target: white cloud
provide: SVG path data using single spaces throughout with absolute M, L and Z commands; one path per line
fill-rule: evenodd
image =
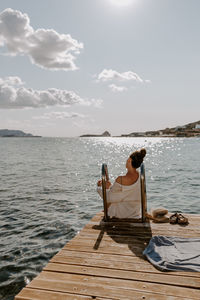
M 23 84 L 22 80 L 18 77 L 7 77 L 5 78 L 0 78 L 0 109 L 33 108 L 46 107 L 58 105 L 59 106 L 71 106 L 77 104 L 90 106 L 91 105 L 98 107 L 102 100 L 96 99 L 86 100 L 80 97 L 79 95 L 72 91 L 58 89 L 52 88 L 45 90 L 34 90 L 30 88 L 25 88 L 24 86 L 16 87 L 15 84 L 21 85 Z
M 74 112 L 47 112 L 49 113 L 45 113 L 41 116 L 34 116 L 33 119 L 59 119 L 63 120 L 61 119 L 76 118 L 85 118 L 86 116 L 82 114 Z
M 123 82 L 130 81 L 143 82 L 143 79 L 142 79 L 135 73 L 131 71 L 127 71 L 127 72 L 120 73 L 114 70 L 110 69 L 104 69 L 98 76 L 98 81 L 104 81 L 102 82 L 109 81 L 125 81 Z
M 0 47 L 6 45 L 9 55 L 28 55 L 33 63 L 43 68 L 54 70 L 75 70 L 77 68 L 74 62 L 75 58 L 73 54 L 77 55 L 83 47 L 83 44 L 72 38 L 70 34 L 60 34 L 52 29 L 42 29 L 42 28 L 35 30 L 30 26 L 30 20 L 27 14 L 23 14 L 22 12 L 9 8 L 0 13 Z
M 23 85 L 24 83 L 19 77 L 15 76 L 10 76 L 12 77 L 5 77 L 4 79 L 0 78 L 0 85 L 2 84 L 6 85 L 4 84 L 13 85 Z
M 97 108 L 101 108 L 102 107 L 103 101 L 102 99 L 91 99 L 90 102 L 93 106 Z
M 122 92 L 127 90 L 127 88 L 123 86 L 118 86 L 114 84 L 110 84 L 109 87 L 113 92 Z

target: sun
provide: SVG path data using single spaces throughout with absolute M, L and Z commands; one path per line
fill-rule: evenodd
M 132 4 L 134 0 L 110 0 L 110 1 L 113 5 L 121 7 L 126 6 L 128 6 Z

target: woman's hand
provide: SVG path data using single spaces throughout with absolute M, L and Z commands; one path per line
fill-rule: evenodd
M 110 181 L 106 181 L 106 189 L 109 189 L 111 185 L 111 182 Z M 97 186 L 102 186 L 102 180 L 100 180 L 97 182 Z
M 97 186 L 102 186 L 102 180 L 100 180 L 97 182 Z

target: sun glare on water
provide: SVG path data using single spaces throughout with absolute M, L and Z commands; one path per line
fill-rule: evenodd
M 134 4 L 132 3 L 136 0 L 110 0 L 111 4 L 115 5 L 116 6 L 123 7 L 128 6 L 132 4 Z

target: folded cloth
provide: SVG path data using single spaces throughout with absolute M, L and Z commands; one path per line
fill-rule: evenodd
M 177 237 L 157 236 L 153 236 L 150 241 L 143 253 L 152 264 L 159 269 L 163 271 L 193 271 L 200 272 L 200 238 L 183 238 Z

